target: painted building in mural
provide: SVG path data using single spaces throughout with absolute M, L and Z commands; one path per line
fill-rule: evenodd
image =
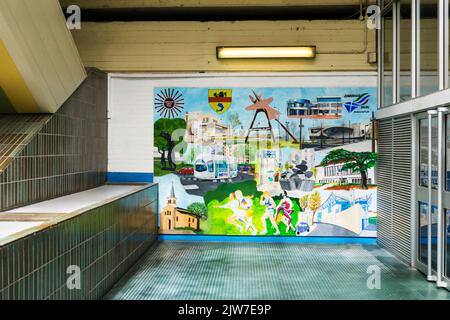
M 355 172 L 351 170 L 342 170 L 344 164 L 332 164 L 334 165 L 322 166 L 317 166 L 317 173 L 316 180 L 320 184 L 332 184 L 330 183 L 339 184 L 361 184 L 361 176 L 359 172 Z M 368 172 L 367 182 L 369 185 L 374 183 L 375 179 L 375 171 L 372 167 Z
M 331 119 L 337 119 L 341 117 L 343 108 L 342 97 L 338 96 L 330 96 L 328 97 L 317 97 L 317 101 L 314 103 L 307 99 L 299 99 L 289 100 L 287 103 L 288 107 L 287 114 L 289 118 Z
M 212 143 L 218 141 L 223 141 L 223 140 L 231 137 L 231 129 L 227 126 L 222 124 L 222 121 L 218 117 L 213 115 L 200 112 L 186 112 L 185 116 L 186 126 L 187 124 L 185 139 L 186 143 Z
M 174 187 L 172 186 L 170 193 L 165 206 L 162 211 L 160 215 L 160 231 L 164 233 L 177 231 L 184 230 L 195 230 L 198 222 L 198 218 L 193 215 L 185 209 L 177 207 L 177 196 L 176 198 Z
M 344 124 L 332 126 L 323 126 L 313 127 L 309 128 L 309 135 L 310 139 L 315 141 L 326 140 L 328 141 L 333 140 L 338 141 L 340 140 L 346 142 L 346 140 L 362 140 L 371 138 L 371 129 L 369 124 L 355 123 L 357 124 Z
M 375 108 L 375 88 L 227 88 L 223 89 L 199 88 L 155 88 L 155 96 L 166 94 L 171 103 L 159 102 L 155 122 L 155 168 L 160 168 L 154 180 L 161 184 L 160 199 L 167 199 L 167 205 L 161 208 L 160 233 L 230 235 L 374 237 L 376 230 L 376 188 L 374 176 L 376 154 L 372 147 L 372 112 Z M 175 128 L 185 128 L 182 141 L 160 139 L 173 135 Z M 169 158 L 175 160 L 176 164 L 167 163 Z M 176 204 L 181 199 L 183 209 Z

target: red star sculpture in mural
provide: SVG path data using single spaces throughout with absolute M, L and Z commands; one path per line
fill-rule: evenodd
M 290 132 L 288 128 L 282 124 L 279 120 L 280 112 L 270 106 L 273 101 L 273 98 L 263 99 L 262 96 L 257 94 L 253 90 L 254 97 L 250 95 L 250 99 L 253 103 L 253 105 L 246 107 L 246 111 L 256 111 L 252 122 L 248 131 L 247 137 L 245 141 L 248 142 L 250 135 L 251 131 L 256 131 L 267 130 L 271 135 L 274 142 L 275 142 L 275 138 L 272 127 L 271 121 L 274 120 L 289 134 L 295 143 L 299 143 L 298 142 L 294 135 Z M 264 127 L 256 128 L 254 126 L 258 113 L 260 113 L 263 112 L 267 116 L 268 122 L 268 127 Z
M 258 95 L 254 93 L 255 97 L 251 96 L 250 95 L 250 99 L 254 104 L 245 108 L 247 109 L 245 110 L 250 111 L 259 110 L 266 111 L 269 119 L 271 121 L 279 118 L 280 112 L 270 106 L 270 105 L 273 101 L 273 98 L 263 99 L 262 100 L 262 95 Z

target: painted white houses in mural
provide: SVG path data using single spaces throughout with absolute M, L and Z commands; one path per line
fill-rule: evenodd
M 185 141 L 188 143 L 210 143 L 219 142 L 231 137 L 231 128 L 223 124 L 221 120 L 216 116 L 209 114 L 201 112 L 186 112 L 185 116 L 186 126 L 186 130 Z

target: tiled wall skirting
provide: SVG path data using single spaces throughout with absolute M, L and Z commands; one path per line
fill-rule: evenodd
M 15 300 L 30 299 L 37 300 L 50 299 L 54 300 L 69 299 L 98 299 L 104 296 L 111 288 L 148 248 L 156 240 L 157 230 L 158 186 L 154 185 L 115 201 L 88 211 L 74 218 L 0 248 L 0 300 Z M 67 272 L 69 267 L 75 265 L 81 268 L 81 289 L 68 290 L 67 279 L 71 276 Z

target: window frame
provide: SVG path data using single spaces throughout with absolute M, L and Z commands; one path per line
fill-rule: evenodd
M 378 0 L 378 6 L 380 7 L 381 27 L 377 32 L 378 58 L 378 109 L 386 108 L 400 103 L 400 34 L 400 12 L 401 0 Z M 449 72 L 449 29 L 449 0 L 440 0 L 438 7 L 438 65 L 439 91 L 450 87 Z M 420 87 L 420 17 L 420 4 L 421 0 L 411 0 L 411 68 L 411 99 L 421 96 Z M 392 84 L 393 92 L 392 96 L 393 100 L 391 105 L 385 105 L 384 100 L 384 54 L 385 50 L 384 45 L 384 36 L 385 18 L 387 14 L 392 9 L 393 40 L 392 47 L 393 58 L 392 65 Z

